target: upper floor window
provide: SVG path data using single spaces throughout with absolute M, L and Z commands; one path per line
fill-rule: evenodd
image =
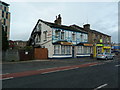
M 48 40 L 47 39 L 47 31 L 42 32 L 44 33 L 44 41 Z
M 6 19 L 8 19 L 8 13 L 6 13 Z
M 2 11 L 2 16 L 4 19 L 4 11 Z
M 6 7 L 4 5 L 4 11 L 6 11 Z
M 65 37 L 64 33 L 65 34 L 63 30 L 61 33 L 61 39 L 64 40 L 64 35 Z
M 75 33 L 72 33 L 72 40 L 75 41 L 76 40 Z
M 56 30 L 55 33 L 55 38 L 59 38 L 60 36 L 60 30 Z
M 2 10 L 2 5 L 0 5 L 0 9 Z

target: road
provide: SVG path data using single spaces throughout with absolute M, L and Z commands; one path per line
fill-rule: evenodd
M 2 84 L 3 86 L 3 88 L 90 88 L 96 90 L 98 90 L 100 88 L 118 88 L 119 82 L 118 83 L 119 79 L 118 77 L 120 74 L 120 72 L 118 72 L 120 68 L 120 61 L 118 60 L 109 60 L 107 61 L 102 61 L 102 63 L 99 63 L 91 65 L 87 65 L 83 67 L 79 66 L 77 66 L 77 68 L 70 69 L 58 70 L 50 72 L 45 73 L 41 73 L 34 75 L 30 75 L 18 77 L 3 80 Z

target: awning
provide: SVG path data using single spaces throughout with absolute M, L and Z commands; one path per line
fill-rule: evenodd
M 82 46 L 93 46 L 93 44 L 85 43 L 81 43 L 77 44 L 77 46 L 81 45 Z
M 106 46 L 105 46 L 102 48 L 109 49 L 112 47 Z
M 52 44 L 56 44 L 65 45 L 73 45 L 73 43 L 71 42 L 63 41 L 59 41 Z

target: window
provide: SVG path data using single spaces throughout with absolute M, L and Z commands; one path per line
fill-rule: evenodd
M 65 46 L 61 46 L 61 54 L 65 54 Z
M 7 26 L 5 26 L 5 32 L 7 32 Z
M 75 33 L 73 33 L 72 36 L 72 40 L 75 41 L 76 40 L 75 36 Z
M 4 11 L 2 11 L 2 16 L 4 19 Z
M 38 25 L 39 30 L 41 30 L 41 24 Z
M 77 53 L 79 54 L 82 54 L 83 50 L 82 52 L 82 46 L 78 46 L 77 51 L 78 49 Z
M 44 33 L 44 41 L 48 40 L 47 39 L 47 31 L 42 32 Z
M 6 19 L 8 19 L 8 13 L 6 13 Z
M 6 25 L 6 20 L 4 18 L 4 25 Z
M 2 10 L 2 5 L 0 5 L 0 9 Z
M 71 49 L 71 46 L 66 46 L 66 54 L 71 54 L 71 51 L 70 53 Z
M 60 46 L 59 45 L 55 45 L 54 48 L 54 54 L 59 54 L 60 52 Z
M 64 40 L 64 32 L 61 32 L 61 40 Z
M 6 7 L 4 5 L 4 11 L 6 11 Z
M 80 39 L 81 37 L 81 42 L 83 42 L 83 34 L 81 32 Z
M 56 30 L 55 33 L 55 38 L 59 39 L 60 37 L 60 30 Z

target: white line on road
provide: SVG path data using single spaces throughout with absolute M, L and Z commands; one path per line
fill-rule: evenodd
M 51 71 L 40 73 L 43 74 L 44 74 L 56 72 L 68 70 L 80 68 L 78 67 L 74 67 L 76 68 L 72 68 L 60 70 Z
M 0 79 L 0 80 L 4 80 L 13 79 L 15 77 L 8 77 L 10 78 L 6 78 Z
M 104 87 L 108 85 L 109 84 L 105 84 L 101 85 L 94 89 L 92 90 L 97 90 Z
M 115 67 L 119 67 L 120 65 L 115 65 Z

